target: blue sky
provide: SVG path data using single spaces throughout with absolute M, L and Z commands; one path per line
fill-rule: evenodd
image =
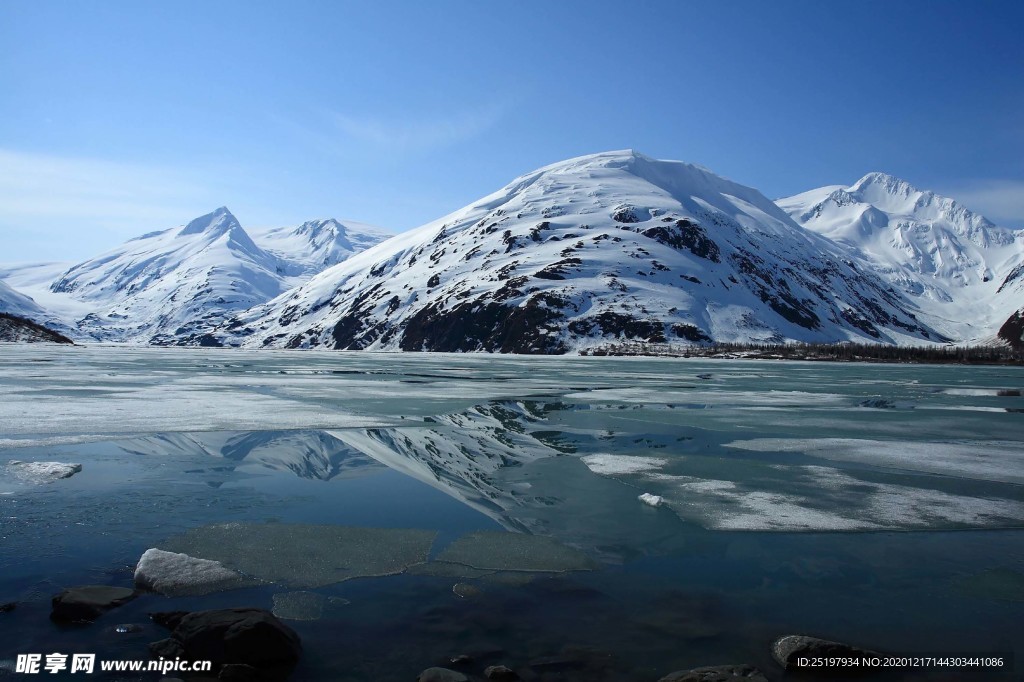
M 1024 228 L 1024 2 L 911 2 L 597 1 L 271 2 L 244 1 L 107 2 L 0 1 L 0 261 L 82 259 L 147 231 L 181 224 L 220 205 L 228 205 L 245 226 L 287 225 L 327 215 L 378 224 L 399 231 L 425 223 L 496 189 L 521 173 L 565 158 L 609 149 L 634 148 L 652 156 L 696 162 L 776 198 L 826 184 L 847 184 L 877 169 L 962 200 L 1001 224 Z

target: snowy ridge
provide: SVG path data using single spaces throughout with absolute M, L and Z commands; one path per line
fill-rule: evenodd
M 745 341 L 766 342 L 863 340 L 896 343 L 941 340 L 941 336 L 917 321 L 896 292 L 848 260 L 836 244 L 796 225 L 785 212 L 758 192 L 688 163 L 655 160 L 629 150 L 579 157 L 520 176 L 504 188 L 456 212 L 361 253 L 316 276 L 305 285 L 242 314 L 217 333 L 218 340 L 231 345 L 365 349 L 553 353 L 569 352 L 624 338 L 656 342 Z
M 40 320 L 46 316 L 46 312 L 31 298 L 16 291 L 2 281 L 0 281 L 0 313 L 6 313 L 36 320 Z
M 132 240 L 112 251 L 72 267 L 51 285 L 50 290 L 93 305 L 95 310 L 77 323 L 80 329 L 97 339 L 157 343 L 173 343 L 225 318 L 228 314 L 248 308 L 275 296 L 283 289 L 278 259 L 259 249 L 227 208 L 222 207 L 179 228 L 150 233 Z
M 849 187 L 827 186 L 777 201 L 801 225 L 825 236 L 846 249 L 850 258 L 870 269 L 901 291 L 921 311 L 920 318 L 946 336 L 959 341 L 980 341 L 992 336 L 1011 313 L 1024 301 L 1024 233 L 997 226 L 952 199 L 917 189 L 905 181 L 883 173 L 870 173 Z
M 105 254 L 70 267 L 59 262 L 0 266 L 0 278 L 29 292 L 53 312 L 46 322 L 77 339 L 165 344 L 206 342 L 205 331 L 224 321 L 229 316 L 263 302 L 304 281 L 323 268 L 387 238 L 387 231 L 357 223 L 343 223 L 330 219 L 307 222 L 297 228 L 279 228 L 259 231 L 254 241 L 227 208 L 222 207 L 179 228 L 146 233 Z M 21 300 L 22 315 L 32 317 Z
M 68 335 L 73 332 L 64 322 L 62 318 L 41 306 L 32 298 L 17 291 L 0 280 L 0 312 L 27 320 L 63 335 Z M 28 337 L 36 338 L 37 332 L 28 330 L 23 333 Z M 15 340 L 13 331 L 9 334 L 12 338 L 6 340 Z M 9 321 L 9 325 L 15 324 Z
M 340 222 L 332 218 L 308 221 L 296 227 L 282 227 L 260 230 L 250 230 L 252 237 L 261 248 L 288 264 L 287 275 L 298 279 L 293 284 L 298 285 L 327 268 L 337 264 L 357 253 L 376 245 L 394 236 L 391 232 L 375 226 L 351 221 Z

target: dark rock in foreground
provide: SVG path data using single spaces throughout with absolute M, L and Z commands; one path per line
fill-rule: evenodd
M 64 335 L 29 319 L 6 313 L 0 313 L 0 341 L 15 342 L 48 342 L 74 345 L 73 341 Z
M 862 649 L 842 643 L 808 636 L 796 635 L 787 635 L 776 640 L 772 646 L 772 654 L 775 660 L 784 668 L 788 670 L 798 670 L 796 660 L 802 658 L 849 657 L 872 656 L 879 656 L 877 652 Z
M 51 619 L 58 622 L 81 623 L 86 623 L 94 621 L 104 612 L 122 605 L 135 598 L 138 594 L 133 590 L 129 588 L 93 585 L 68 588 L 53 598 L 52 605 Z
M 486 668 L 484 672 L 484 677 L 489 680 L 512 681 L 516 681 L 521 679 L 518 674 L 506 666 L 502 665 L 494 665 Z
M 469 678 L 462 673 L 449 669 L 437 667 L 433 667 L 425 670 L 418 676 L 417 682 L 469 682 Z
M 674 672 L 660 679 L 659 682 L 768 682 L 766 677 L 756 667 L 745 665 L 710 666 Z
M 171 638 L 150 644 L 151 655 L 168 659 L 209 660 L 219 669 L 221 680 L 284 680 L 288 677 L 300 658 L 302 650 L 301 643 L 297 634 L 266 610 L 251 608 L 235 608 L 185 613 L 152 614 L 154 621 L 172 628 Z

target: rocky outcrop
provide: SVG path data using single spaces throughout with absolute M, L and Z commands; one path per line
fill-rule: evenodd
M 129 602 L 137 596 L 135 590 L 129 588 L 94 585 L 73 587 L 66 589 L 52 599 L 51 619 L 58 622 L 73 623 L 86 623 L 94 621 L 105 612 Z
M 7 313 L 0 313 L 0 341 L 34 343 L 43 342 L 74 345 L 72 340 L 60 333 L 26 318 Z
M 173 629 L 170 638 L 150 644 L 151 653 L 164 659 L 209 660 L 219 672 L 219 678 L 226 680 L 286 680 L 301 657 L 302 647 L 297 634 L 266 610 L 251 608 L 233 608 L 184 613 L 176 612 L 153 615 L 154 621 Z
M 677 671 L 663 677 L 657 682 L 768 682 L 767 678 L 756 667 L 745 665 L 730 665 L 701 667 L 689 670 Z

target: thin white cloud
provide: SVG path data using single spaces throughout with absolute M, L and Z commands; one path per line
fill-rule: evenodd
M 458 110 L 449 117 L 431 119 L 423 118 L 399 120 L 380 118 L 362 118 L 331 111 L 330 119 L 337 129 L 347 137 L 372 146 L 391 150 L 418 151 L 447 146 L 477 137 L 495 125 L 503 115 L 505 108 L 503 104 L 498 103 L 471 110 Z
M 1024 228 L 1024 180 L 989 180 L 969 183 L 942 193 L 955 198 L 958 202 L 979 213 L 996 223 L 1015 228 Z
M 95 159 L 63 157 L 0 149 L 0 227 L 16 227 L 26 229 L 63 220 L 73 222 L 79 230 L 86 227 L 117 232 L 130 227 L 133 233 L 150 225 L 165 227 L 182 220 L 182 207 L 211 201 L 210 190 L 186 177 L 185 173 L 168 169 Z

